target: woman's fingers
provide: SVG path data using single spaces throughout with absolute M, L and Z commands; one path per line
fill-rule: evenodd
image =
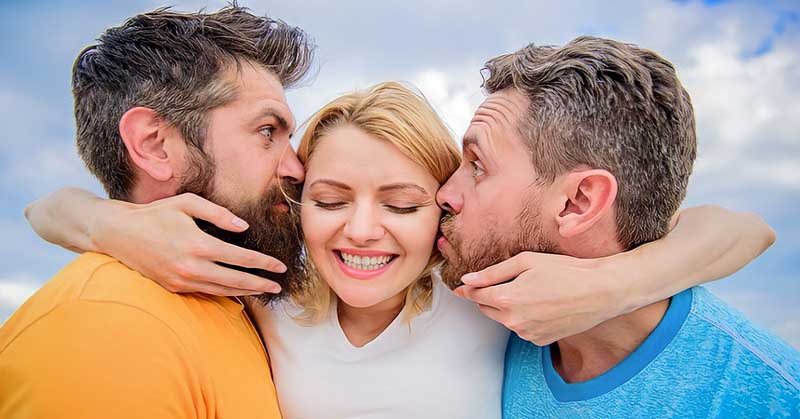
M 214 295 L 223 295 L 227 296 L 260 294 L 265 292 L 274 294 L 279 293 L 281 289 L 280 285 L 275 282 L 262 277 L 245 272 L 219 265 L 215 263 L 208 262 L 200 264 L 197 270 L 180 276 L 188 281 L 187 287 L 192 287 L 196 285 L 200 288 L 201 283 L 206 289 L 208 284 L 220 287 Z
M 163 200 L 166 203 L 174 204 L 177 208 L 191 217 L 201 219 L 211 223 L 222 229 L 234 232 L 240 232 L 245 230 L 250 227 L 246 222 L 234 214 L 226 208 L 199 196 L 191 193 L 185 193 Z
M 282 273 L 287 270 L 286 266 L 279 260 L 259 252 L 234 245 L 210 236 L 208 236 L 205 252 L 196 256 L 231 265 L 265 270 L 271 272 Z

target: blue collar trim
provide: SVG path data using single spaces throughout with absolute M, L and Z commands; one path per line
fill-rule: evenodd
M 542 368 L 546 382 L 554 397 L 560 402 L 566 402 L 586 400 L 606 394 L 625 383 L 641 371 L 660 354 L 675 337 L 685 321 L 690 311 L 692 302 L 692 289 L 688 289 L 670 299 L 670 304 L 661 321 L 641 345 L 616 366 L 599 376 L 584 382 L 576 383 L 566 383 L 554 368 L 549 345 L 542 348 Z

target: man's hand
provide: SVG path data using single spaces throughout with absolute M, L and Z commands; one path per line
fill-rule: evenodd
M 504 325 L 524 339 L 543 346 L 590 329 L 598 324 L 622 313 L 625 309 L 620 305 L 622 293 L 613 274 L 606 270 L 602 259 L 579 259 L 567 256 L 528 252 L 523 252 L 507 260 L 478 272 L 465 275 L 461 280 L 467 284 L 456 289 L 456 294 L 478 304 L 481 311 L 487 316 Z

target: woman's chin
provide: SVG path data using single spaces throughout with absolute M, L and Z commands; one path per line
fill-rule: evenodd
M 332 287 L 334 291 L 341 303 L 353 308 L 361 309 L 382 307 L 387 308 L 391 305 L 398 304 L 402 305 L 405 299 L 405 294 L 404 290 L 396 290 L 366 289 L 363 287 L 353 287 L 351 290 L 350 287 Z
M 379 304 L 385 300 L 381 298 L 374 296 L 368 295 L 364 295 L 363 291 L 359 293 L 358 292 L 350 293 L 336 293 L 340 301 L 350 307 L 357 308 L 367 308 L 375 306 Z

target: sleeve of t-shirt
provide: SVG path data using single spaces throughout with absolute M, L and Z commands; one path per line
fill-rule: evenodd
M 193 418 L 205 416 L 201 408 L 202 393 L 197 374 L 185 347 L 174 331 L 160 320 L 139 308 L 113 302 L 76 301 L 60 306 L 27 327 L 0 354 L 0 387 L 0 394 L 9 395 L 9 399 L 0 404 L 0 417 L 12 419 L 53 418 Z

